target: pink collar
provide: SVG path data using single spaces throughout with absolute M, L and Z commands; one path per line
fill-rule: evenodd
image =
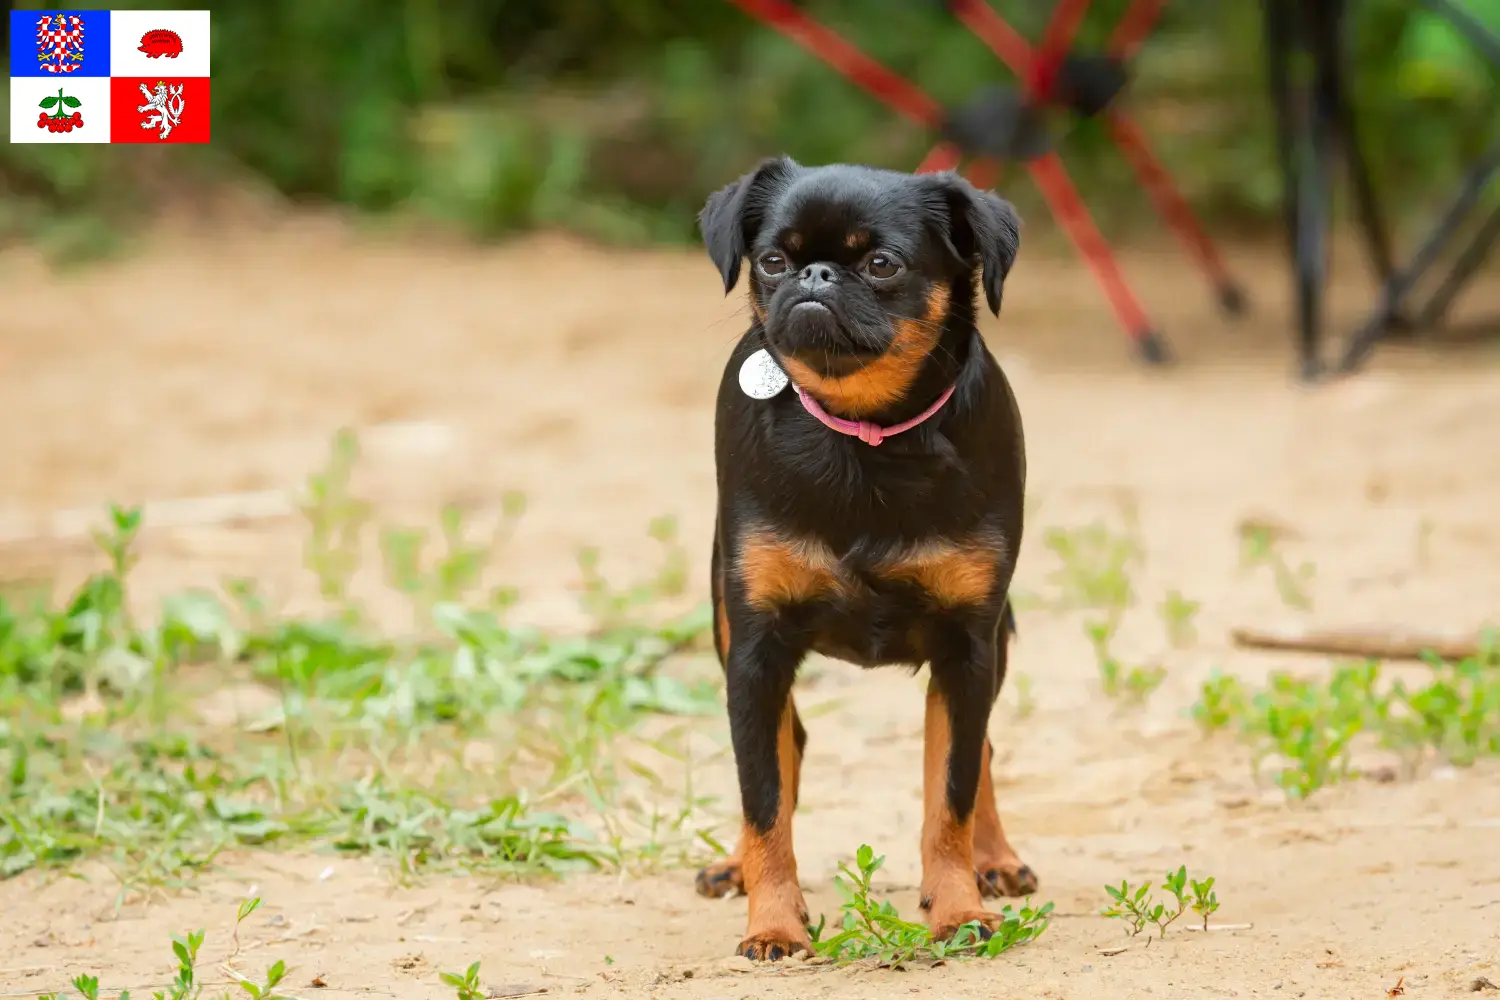
M 795 387 L 804 408 L 828 428 L 848 436 L 857 437 L 868 445 L 877 446 L 886 438 L 911 429 L 923 423 L 939 411 L 953 394 L 957 384 L 950 386 L 930 407 L 915 417 L 895 425 L 883 428 L 869 421 L 855 421 L 835 417 L 825 411 L 816 400 L 800 387 Z

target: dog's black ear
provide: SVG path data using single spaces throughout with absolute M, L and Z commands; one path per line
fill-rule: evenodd
M 768 192 L 798 168 L 797 164 L 787 156 L 765 159 L 742 178 L 711 194 L 699 215 L 699 226 L 709 255 L 720 271 L 727 295 L 737 283 L 742 260 L 757 235 L 769 201 Z
M 1003 285 L 1018 252 L 1020 220 L 1012 205 L 992 192 L 980 190 L 955 172 L 936 175 L 933 182 L 943 198 L 947 224 L 944 236 L 950 249 L 967 267 L 982 266 L 982 281 L 988 305 L 992 313 L 998 316 L 1001 304 Z

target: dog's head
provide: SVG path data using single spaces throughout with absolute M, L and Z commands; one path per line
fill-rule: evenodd
M 845 164 L 810 168 L 784 157 L 768 160 L 710 197 L 699 218 L 707 251 L 721 272 L 727 294 L 736 286 L 744 257 L 750 261 L 750 304 L 765 329 L 770 348 L 799 385 L 859 382 L 866 389 L 845 400 L 854 410 L 874 410 L 898 397 L 937 344 L 950 317 L 960 312 L 972 320 L 977 276 L 991 311 L 999 315 L 1003 285 L 1019 246 L 1018 218 L 1009 203 L 951 173 L 914 175 Z

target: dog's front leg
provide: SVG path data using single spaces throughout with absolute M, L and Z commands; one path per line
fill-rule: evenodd
M 728 709 L 743 808 L 743 828 L 738 850 L 749 911 L 747 931 L 737 953 L 755 960 L 776 960 L 811 950 L 805 901 L 799 884 L 791 831 L 796 800 L 798 754 L 796 717 L 790 690 L 804 650 L 791 646 L 777 633 L 769 615 L 735 615 L 726 661 Z
M 993 629 L 971 628 L 954 623 L 931 659 L 924 732 L 924 812 L 921 849 L 923 871 L 921 901 L 935 938 L 947 940 L 964 924 L 975 920 L 992 930 L 999 917 L 984 910 L 975 874 L 974 847 L 976 808 L 985 758 L 986 731 L 994 694 L 996 642 Z

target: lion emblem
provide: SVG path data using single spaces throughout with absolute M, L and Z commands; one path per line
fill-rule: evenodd
M 147 103 L 138 107 L 137 111 L 148 116 L 139 124 L 142 129 L 159 128 L 158 139 L 165 140 L 174 128 L 180 124 L 185 105 L 183 84 L 172 85 L 159 81 L 152 92 L 148 90 L 145 84 L 140 84 L 139 88 Z

